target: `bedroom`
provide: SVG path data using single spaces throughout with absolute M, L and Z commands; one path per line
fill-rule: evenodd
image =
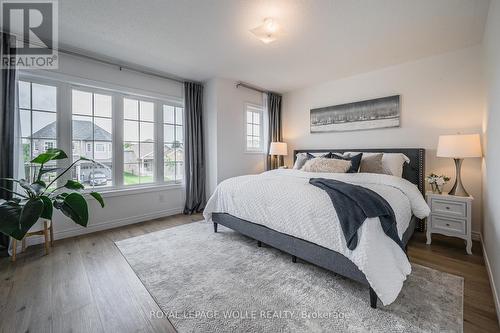
M 498 193 L 500 85 L 500 4 L 499 0 L 377 1 L 318 0 L 306 1 L 118 1 L 2 1 L 2 111 L 0 121 L 0 186 L 0 225 L 0 331 L 11 332 L 116 332 L 147 331 L 174 332 L 249 331 L 499 332 L 500 244 Z

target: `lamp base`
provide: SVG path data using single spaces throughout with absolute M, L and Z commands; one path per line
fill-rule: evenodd
M 456 158 L 454 159 L 456 170 L 456 179 L 454 184 L 452 188 L 448 194 L 454 196 L 469 197 L 468 193 L 465 189 L 462 183 L 461 178 L 461 167 L 463 160 L 463 159 Z

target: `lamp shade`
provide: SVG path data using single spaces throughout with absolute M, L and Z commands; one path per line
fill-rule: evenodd
M 439 137 L 437 152 L 437 157 L 461 158 L 465 158 L 482 157 L 482 152 L 480 140 L 480 135 L 478 134 L 464 135 L 458 134 L 456 135 L 443 135 Z
M 282 142 L 271 142 L 269 151 L 269 155 L 275 155 L 286 156 L 287 154 L 287 144 Z

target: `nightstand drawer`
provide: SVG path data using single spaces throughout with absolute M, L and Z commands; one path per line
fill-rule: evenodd
M 454 232 L 462 234 L 466 234 L 466 221 L 461 219 L 458 219 L 448 218 L 432 214 L 431 218 L 432 228 L 436 230 L 437 229 L 443 230 L 446 231 Z
M 435 199 L 433 197 L 431 204 L 431 209 L 433 213 L 444 214 L 452 216 L 463 217 L 467 217 L 467 206 L 465 202 L 461 202 L 453 201 L 455 202 L 445 200 Z

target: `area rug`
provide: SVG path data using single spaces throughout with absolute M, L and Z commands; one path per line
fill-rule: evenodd
M 368 300 L 369 296 L 367 287 L 331 272 L 299 260 L 293 264 L 290 255 L 269 247 L 257 247 L 256 241 L 221 226 L 218 233 L 214 233 L 212 223 L 196 222 L 120 241 L 116 244 L 134 271 L 163 311 L 163 313 L 151 313 L 151 316 L 167 316 L 178 332 L 463 332 L 463 278 L 414 264 L 412 273 L 408 278 L 397 300 L 389 306 L 383 306 L 380 301 L 377 309 L 370 308 Z

